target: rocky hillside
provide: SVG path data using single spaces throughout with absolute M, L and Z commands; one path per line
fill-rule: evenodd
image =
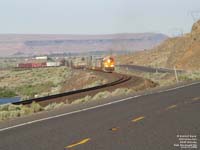
M 23 54 L 38 55 L 43 54 L 64 53 L 72 53 L 81 52 L 81 53 L 90 51 L 117 51 L 121 50 L 132 51 L 138 50 L 149 49 L 159 44 L 163 41 L 168 37 L 162 34 L 150 33 L 138 33 L 136 34 L 120 34 L 98 35 L 38 35 L 26 35 L 8 34 L 0 35 L 0 56 L 11 55 L 15 54 L 16 55 Z
M 194 24 L 190 33 L 184 35 L 180 37 L 172 38 L 170 38 L 154 49 L 147 51 L 138 52 L 130 56 L 125 56 L 119 57 L 119 59 L 120 63 L 125 64 L 132 64 L 149 66 L 158 67 L 162 67 L 173 68 L 175 65 L 178 69 L 193 70 L 200 70 L 200 20 Z

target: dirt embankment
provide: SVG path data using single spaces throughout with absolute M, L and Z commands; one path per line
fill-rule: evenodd
M 109 82 L 113 80 L 115 80 L 115 78 L 111 79 L 111 76 L 108 75 L 104 73 L 96 72 L 92 71 L 88 71 L 76 69 L 76 70 L 73 71 L 70 78 L 66 79 L 62 87 L 61 92 L 64 92 L 72 90 L 76 90 L 80 89 L 87 88 L 104 84 Z
M 191 33 L 186 34 L 180 37 L 172 38 L 167 39 L 167 40 L 157 47 L 151 50 L 147 51 L 138 52 L 131 55 L 128 55 L 120 56 L 116 59 L 122 64 L 129 64 L 142 65 L 156 67 L 162 67 L 173 68 L 175 65 L 178 69 L 191 70 L 193 71 L 200 70 L 200 20 L 197 22 L 193 25 Z
M 110 87 L 106 87 L 99 89 L 94 90 L 71 95 L 53 99 L 46 101 L 40 102 L 41 107 L 42 106 L 45 106 L 51 103 L 73 103 L 74 101 L 81 100 L 81 102 L 87 101 L 85 100 L 86 98 L 88 102 L 89 101 L 93 99 L 103 99 L 109 97 L 116 96 L 120 96 L 133 93 L 139 91 L 145 90 L 156 86 L 158 85 L 150 80 L 142 78 L 143 77 L 132 76 L 131 80 L 126 81 L 126 82 L 115 85 Z M 107 83 L 118 80 L 119 78 L 119 74 L 115 73 L 114 74 L 108 73 L 93 72 L 95 73 L 93 74 L 98 74 L 98 77 L 102 77 L 105 79 L 107 79 Z

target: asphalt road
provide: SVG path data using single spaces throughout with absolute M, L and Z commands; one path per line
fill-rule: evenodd
M 171 91 L 143 96 L 98 108 L 85 111 L 43 121 L 30 124 L 23 126 L 1 131 L 0 132 L 0 150 L 62 150 L 66 149 L 73 150 L 177 150 L 182 149 L 176 145 L 179 143 L 178 136 L 184 136 L 191 135 L 193 136 L 193 140 L 197 142 L 198 148 L 196 150 L 200 148 L 199 140 L 200 136 L 200 83 L 192 86 L 187 87 Z
M 143 66 L 133 65 L 119 65 L 119 67 L 128 68 L 129 70 L 133 70 L 142 72 L 157 73 L 155 72 L 162 73 L 174 73 L 174 70 L 173 69 L 163 68 L 155 68 Z M 177 70 L 176 69 L 177 73 L 181 73 L 185 71 L 181 70 Z

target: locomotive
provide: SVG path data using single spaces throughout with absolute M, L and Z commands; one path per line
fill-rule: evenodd
M 84 68 L 93 70 L 102 71 L 110 73 L 114 71 L 115 69 L 115 61 L 113 57 L 111 56 L 107 56 L 105 57 L 95 57 L 97 58 L 91 57 L 89 57 L 85 60 L 87 61 L 75 62 L 73 64 L 73 68 L 80 69 L 84 69 Z
M 102 65 L 101 66 L 103 67 L 101 67 L 103 71 L 108 72 L 113 72 L 115 69 L 115 61 L 113 57 L 109 56 L 105 57 L 104 57 L 102 61 Z

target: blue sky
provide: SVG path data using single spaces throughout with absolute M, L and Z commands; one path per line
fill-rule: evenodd
M 193 11 L 200 11 L 200 0 L 0 0 L 0 33 L 29 33 L 68 34 L 98 34 L 121 33 L 155 32 L 159 32 L 167 34 L 173 34 L 182 30 L 184 32 L 189 32 L 194 21 L 190 14 Z

